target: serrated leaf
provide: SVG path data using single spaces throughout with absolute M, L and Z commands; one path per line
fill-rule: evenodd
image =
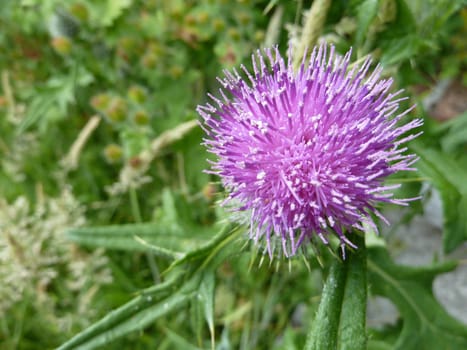
M 52 77 L 46 82 L 45 86 L 35 89 L 34 96 L 31 101 L 26 116 L 21 122 L 18 127 L 17 132 L 22 133 L 35 124 L 39 123 L 42 130 L 46 128 L 49 121 L 53 120 L 57 114 L 62 118 L 66 116 L 67 109 L 69 105 L 75 102 L 76 88 L 88 86 L 94 79 L 90 73 L 81 67 L 75 66 L 69 75 Z
M 455 160 L 448 155 L 432 149 L 423 148 L 419 143 L 414 143 L 413 148 L 420 157 L 420 161 L 417 164 L 417 168 L 422 175 L 428 177 L 432 183 L 440 193 L 443 204 L 443 250 L 448 253 L 452 251 L 467 239 L 467 171 L 458 165 Z
M 224 251 L 229 249 L 225 245 L 230 242 L 232 237 L 236 237 L 236 232 L 227 227 L 202 248 L 198 249 L 199 254 L 192 252 L 191 258 L 187 260 L 182 258 L 181 263 L 171 265 L 176 266 L 186 262 L 191 262 L 190 268 L 166 271 L 166 274 L 170 272 L 171 276 L 168 281 L 142 291 L 138 296 L 119 308 L 109 313 L 103 318 L 80 333 L 59 347 L 58 350 L 78 349 L 87 350 L 99 348 L 136 330 L 140 330 L 149 325 L 159 318 L 180 308 L 193 299 L 199 291 L 200 285 L 205 272 L 215 269 L 221 261 L 218 259 L 225 259 Z
M 187 228 L 180 226 L 157 223 L 116 225 L 96 227 L 72 228 L 65 232 L 68 238 L 76 243 L 92 247 L 101 247 L 109 249 L 114 249 L 136 251 L 150 251 L 158 255 L 170 258 L 177 258 L 188 252 L 195 250 L 209 242 L 213 237 L 215 232 L 213 228 L 194 227 Z
M 418 143 L 415 147 L 417 153 L 421 158 L 423 162 L 430 161 L 434 166 L 435 164 L 437 170 L 439 170 L 448 182 L 458 189 L 459 192 L 463 193 L 467 193 L 467 180 L 466 182 L 467 171 L 459 166 L 456 161 L 448 155 L 440 152 L 434 149 L 428 148 L 424 148 L 418 147 Z
M 33 125 L 37 123 L 42 117 L 46 116 L 50 116 L 50 110 L 54 107 L 55 101 L 55 93 L 52 91 L 44 91 L 39 94 L 31 101 L 30 106 L 27 113 L 25 118 L 21 122 L 18 127 L 17 132 L 19 135 L 25 131 Z
M 391 260 L 387 251 L 379 247 L 373 247 L 368 250 L 368 262 L 369 280 L 373 293 L 389 298 L 397 307 L 403 320 L 402 330 L 395 344 L 391 349 L 398 350 L 416 350 L 420 349 L 429 350 L 450 350 L 467 349 L 467 327 L 450 316 L 436 300 L 432 292 L 432 284 L 435 277 L 439 274 L 453 270 L 457 265 L 454 261 L 427 267 L 417 268 L 394 264 Z
M 181 280 L 179 276 L 155 287 L 148 289 L 130 301 L 119 308 L 109 313 L 103 318 L 60 346 L 58 350 L 75 349 L 95 349 L 111 342 L 116 339 L 136 330 L 139 330 L 155 321 L 156 319 L 165 315 L 184 305 L 192 296 L 196 289 L 199 283 L 195 274 L 189 281 L 180 286 Z
M 102 26 L 106 27 L 112 25 L 115 20 L 122 14 L 125 9 L 132 5 L 132 0 L 107 0 L 103 3 L 99 4 L 100 11 L 98 13 L 98 17 L 96 17 L 96 21 Z
M 243 232 L 238 226 L 228 225 L 221 230 L 221 232 L 200 248 L 187 253 L 181 258 L 173 262 L 168 270 L 184 264 L 202 259 L 206 259 L 205 264 L 209 262 L 215 267 L 218 259 L 225 259 L 224 255 L 230 255 L 234 251 L 238 251 L 238 247 L 231 243 L 235 240 L 239 233 Z M 222 248 L 230 243 L 230 248 L 224 249 L 220 254 L 217 250 Z

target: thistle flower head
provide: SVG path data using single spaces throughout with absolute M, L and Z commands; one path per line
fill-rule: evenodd
M 384 219 L 376 208 L 378 202 L 406 205 L 410 199 L 394 199 L 391 191 L 400 185 L 384 185 L 383 181 L 387 176 L 402 170 L 414 170 L 410 167 L 416 160 L 416 155 L 403 153 L 408 149 L 402 145 L 418 135 L 406 133 L 421 125 L 421 120 L 414 120 L 401 125 L 400 121 L 410 110 L 399 112 L 400 92 L 390 92 L 392 79 L 381 79 L 380 66 L 370 73 L 370 58 L 349 70 L 350 51 L 343 57 L 336 54 L 334 48 L 322 45 L 314 49 L 308 61 L 305 57 L 300 67 L 294 71 L 291 53 L 287 62 L 281 56 L 277 48 L 260 51 L 252 57 L 253 73 L 242 66 L 245 79 L 235 70 L 224 72 L 225 76 L 219 80 L 223 87 L 220 91 L 220 99 L 209 95 L 213 102 L 197 108 L 207 135 L 203 142 L 218 159 L 212 163 L 211 172 L 220 176 L 229 194 L 225 202 L 236 212 L 245 212 L 249 218 L 250 237 L 256 242 L 263 241 L 271 257 L 276 249 L 287 256 L 295 255 L 299 247 L 318 238 L 327 243 L 329 234 L 338 235 L 342 246 L 353 245 L 346 236 L 354 229 L 363 230 L 363 225 L 368 224 L 376 228 L 372 216 L 376 215 Z

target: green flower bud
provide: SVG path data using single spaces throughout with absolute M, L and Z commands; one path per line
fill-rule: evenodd
M 105 111 L 106 116 L 112 121 L 115 122 L 120 122 L 125 120 L 127 116 L 128 110 L 126 101 L 119 97 L 114 97 L 111 101 L 109 106 L 108 107 Z
M 200 11 L 202 12 L 197 13 L 196 20 L 198 24 L 206 24 L 208 22 L 209 18 L 209 13 L 205 11 Z
M 172 78 L 179 78 L 183 73 L 183 67 L 182 67 L 178 65 L 174 65 L 169 68 L 169 73 Z
M 241 36 L 240 37 L 240 32 L 235 28 L 229 28 L 227 33 L 230 38 L 235 41 L 239 40 Z
M 255 42 L 256 42 L 260 43 L 264 41 L 265 36 L 265 32 L 262 30 L 256 30 L 254 34 L 254 38 Z
M 104 93 L 100 93 L 100 94 L 95 95 L 91 98 L 90 105 L 96 110 L 101 112 L 108 108 L 111 99 L 109 95 Z
M 251 22 L 251 16 L 246 12 L 240 12 L 237 16 L 238 21 L 243 25 L 245 25 Z
M 119 145 L 115 144 L 110 144 L 105 147 L 104 152 L 104 157 L 106 161 L 110 164 L 114 164 L 120 162 L 122 159 L 123 155 L 123 151 L 121 147 Z
M 132 101 L 138 103 L 144 103 L 146 99 L 146 93 L 145 89 L 139 86 L 135 85 L 134 85 L 130 87 L 127 92 L 128 98 Z
M 53 37 L 51 44 L 54 50 L 58 53 L 62 55 L 67 55 L 70 53 L 72 46 L 70 39 L 64 36 Z
M 155 54 L 151 52 L 147 52 L 142 56 L 141 61 L 142 66 L 148 69 L 152 69 L 156 67 L 158 60 L 158 56 Z
M 226 25 L 224 20 L 220 19 L 221 18 L 217 18 L 213 20 L 212 24 L 215 31 L 218 32 L 224 30 Z
M 89 15 L 87 7 L 82 3 L 81 2 L 77 2 L 71 5 L 69 10 L 72 15 L 76 18 L 83 22 L 87 22 Z
M 143 126 L 149 124 L 150 118 L 146 111 L 142 110 L 139 110 L 133 115 L 133 119 L 136 124 L 139 125 Z

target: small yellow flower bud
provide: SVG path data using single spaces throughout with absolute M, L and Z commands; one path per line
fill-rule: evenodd
M 111 100 L 110 104 L 106 110 L 105 109 L 105 113 L 110 120 L 114 122 L 120 122 L 126 119 L 128 110 L 126 102 L 121 98 L 120 97 L 116 97 Z
M 72 46 L 70 39 L 64 36 L 59 36 L 61 37 L 57 37 L 53 38 L 51 44 L 54 50 L 58 53 L 62 55 L 66 55 L 70 53 Z
M 81 21 L 84 22 L 88 20 L 89 15 L 87 7 L 82 3 L 80 2 L 76 2 L 70 6 L 70 13 L 75 17 Z
M 146 99 L 146 91 L 142 87 L 135 85 L 134 85 L 130 87 L 127 92 L 128 98 L 134 102 L 139 103 L 144 103 Z
M 133 116 L 133 119 L 136 124 L 139 125 L 147 125 L 149 122 L 150 118 L 146 111 L 142 110 L 138 110 Z
M 91 98 L 90 105 L 95 109 L 102 112 L 103 111 L 107 108 L 108 108 L 110 101 L 111 100 L 109 95 L 104 93 L 100 93 L 100 94 L 95 95 Z
M 115 144 L 110 144 L 105 147 L 104 152 L 104 157 L 107 162 L 111 164 L 113 164 L 117 163 L 121 161 L 123 156 L 123 151 L 121 147 L 119 145 Z

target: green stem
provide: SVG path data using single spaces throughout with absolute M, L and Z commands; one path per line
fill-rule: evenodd
M 347 265 L 336 258 L 332 264 L 323 291 L 317 314 L 312 324 L 304 349 L 307 350 L 337 349 L 337 342 L 339 322 L 347 273 Z
M 352 251 L 346 248 L 346 259 L 342 262 L 336 258 L 332 263 L 328 277 L 324 286 L 320 304 L 315 318 L 312 323 L 305 347 L 306 350 L 336 349 L 343 350 L 366 350 L 366 314 L 367 292 L 367 267 L 365 241 L 364 236 L 354 233 L 351 237 L 354 244 L 358 246 L 358 250 Z
M 365 236 L 354 233 L 352 241 L 359 248 L 355 251 L 350 253 L 347 262 L 348 266 L 347 279 L 344 294 L 344 302 L 342 308 L 341 315 L 339 339 L 339 350 L 362 350 L 366 349 L 367 338 L 366 335 L 366 316 L 367 294 L 367 262 L 365 242 Z
M 142 217 L 140 209 L 136 191 L 135 188 L 130 188 L 129 192 L 131 209 L 132 209 L 132 214 L 134 219 L 136 223 L 141 223 L 142 221 Z
M 130 202 L 132 212 L 135 222 L 142 223 L 142 217 L 138 200 L 136 191 L 133 187 L 129 190 Z M 156 284 L 160 283 L 160 273 L 157 265 L 155 260 L 154 253 L 150 252 L 146 252 L 145 254 L 153 279 Z

